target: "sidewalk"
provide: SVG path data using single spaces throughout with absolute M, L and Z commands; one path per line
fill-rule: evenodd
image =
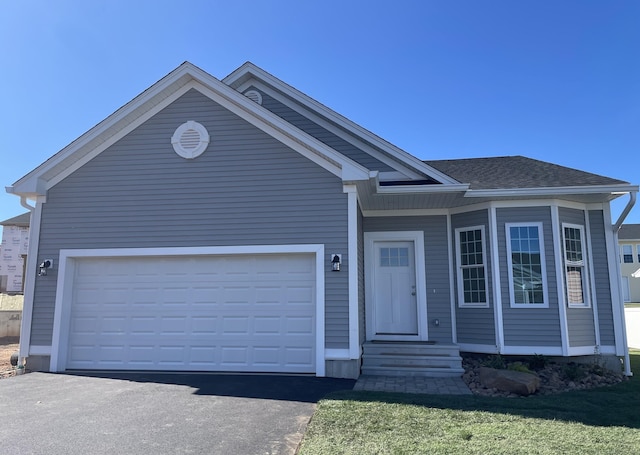
M 353 389 L 355 391 L 367 391 L 390 392 L 420 394 L 440 394 L 463 395 L 471 395 L 472 393 L 464 382 L 461 377 L 447 377 L 443 378 L 400 376 L 372 376 L 362 375 L 357 381 Z

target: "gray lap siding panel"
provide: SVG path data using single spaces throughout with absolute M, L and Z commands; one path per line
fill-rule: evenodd
M 263 92 L 261 92 L 263 99 L 262 106 L 303 131 L 355 161 L 371 170 L 386 171 L 393 171 L 394 169 L 333 133 Z
M 414 217 L 364 217 L 364 232 L 396 231 L 423 231 L 425 247 L 425 270 L 426 274 L 428 335 L 431 341 L 452 342 L 451 329 L 452 331 L 449 268 L 449 257 L 447 229 L 447 216 L 416 216 Z M 431 322 L 435 319 L 439 319 L 439 326 L 435 327 Z M 365 251 L 365 255 L 369 252 Z
M 49 190 L 43 209 L 38 257 L 58 258 L 59 249 L 221 246 L 295 244 L 325 244 L 325 253 L 338 252 L 343 254 L 343 273 L 330 273 L 329 260 L 325 261 L 326 293 L 326 348 L 348 348 L 348 280 L 347 197 L 343 192 L 341 180 L 192 89 L 179 99 Z M 35 345 L 51 344 L 55 296 L 56 272 L 46 277 L 39 277 L 36 282 L 31 341 Z M 170 140 L 176 128 L 188 120 L 198 121 L 208 129 L 212 140 L 204 154 L 193 160 L 185 160 L 174 153 Z
M 615 345 L 615 338 L 610 280 L 608 264 L 608 255 L 606 245 L 604 214 L 602 210 L 590 210 L 589 217 L 591 232 L 591 240 L 597 303 L 597 310 L 600 332 L 600 339 L 601 345 L 607 346 L 611 346 Z
M 554 250 L 550 207 L 524 207 L 520 208 L 496 208 L 500 272 L 504 342 L 505 346 L 535 346 L 558 347 L 562 346 Z M 549 304 L 549 308 L 528 308 L 524 307 L 512 308 L 510 300 L 507 255 L 505 223 L 519 223 L 517 222 L 532 223 L 542 222 L 546 270 L 546 276 Z
M 595 326 L 592 308 L 567 308 L 567 321 L 569 341 L 569 346 L 573 347 L 586 346 L 594 346 L 596 342 L 595 335 Z M 585 235 L 587 235 L 585 219 L 585 212 L 581 210 L 565 208 L 559 208 L 560 227 L 561 231 L 560 233 L 561 239 L 563 234 L 562 223 L 569 223 L 585 227 Z M 587 239 L 582 239 L 584 251 L 587 256 L 589 255 Z M 590 296 L 591 290 L 588 286 L 585 292 Z M 566 305 L 566 297 L 563 295 L 563 304 Z M 584 272 L 589 273 L 588 266 Z M 564 248 L 561 253 L 564 255 Z
M 461 343 L 491 345 L 496 345 L 494 309 L 492 299 L 493 291 L 492 271 L 490 266 L 491 260 L 491 243 L 489 227 L 489 217 L 487 209 L 458 214 L 451 216 L 453 246 L 454 270 L 458 268 L 459 255 L 455 248 L 455 229 L 479 226 L 484 226 L 485 268 L 488 284 L 487 294 L 488 308 L 461 308 L 458 299 L 457 284 L 457 272 L 453 274 L 455 284 L 457 341 Z

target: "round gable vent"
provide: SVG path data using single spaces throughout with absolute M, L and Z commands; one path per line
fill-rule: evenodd
M 255 90 L 250 90 L 244 93 L 244 95 L 250 99 L 258 104 L 262 105 L 262 97 L 261 93 Z
M 199 123 L 194 121 L 189 121 L 179 126 L 174 133 L 171 140 L 174 150 L 178 155 L 186 159 L 192 159 L 197 157 L 205 151 L 209 143 L 210 139 L 209 135 L 205 127 Z

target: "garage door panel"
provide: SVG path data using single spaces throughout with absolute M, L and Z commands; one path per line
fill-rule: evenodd
M 315 264 L 313 255 L 284 254 L 280 255 L 145 258 L 79 259 L 76 265 L 66 368 L 73 369 L 109 369 L 292 372 L 309 373 L 315 371 Z

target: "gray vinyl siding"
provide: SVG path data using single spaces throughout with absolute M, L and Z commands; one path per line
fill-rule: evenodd
M 344 273 L 331 273 L 329 261 L 325 261 L 326 291 L 326 348 L 348 348 L 348 282 L 347 197 L 344 193 L 341 180 L 198 92 L 192 89 L 176 101 L 49 190 L 43 209 L 39 252 L 38 257 L 58 258 L 59 249 L 220 246 L 294 244 L 325 244 L 325 254 L 342 252 Z M 54 270 L 49 276 L 37 278 L 31 342 L 36 345 L 48 345 L 51 341 L 57 275 Z M 174 153 L 170 140 L 176 128 L 188 120 L 198 121 L 208 129 L 212 140 L 204 154 L 194 160 L 185 160 Z
M 573 308 L 567 307 L 567 321 L 569 341 L 569 346 L 573 347 L 586 346 L 595 346 L 596 342 L 595 337 L 595 328 L 592 308 Z M 562 223 L 569 223 L 579 225 L 585 227 L 585 235 L 588 235 L 586 231 L 585 216 L 584 211 L 575 209 L 563 208 L 559 208 L 560 229 L 561 229 L 560 235 L 563 239 Z M 587 239 L 583 239 L 583 246 L 588 258 L 588 244 Z M 562 303 L 566 305 L 566 299 L 563 295 Z M 589 268 L 585 267 L 585 273 L 589 274 Z M 587 287 L 586 291 L 589 295 L 592 291 Z M 564 248 L 561 253 L 564 255 Z M 564 272 L 564 263 L 562 266 Z
M 500 272 L 504 342 L 505 346 L 550 346 L 558 347 L 562 345 L 561 341 L 560 320 L 558 302 L 556 272 L 554 260 L 554 238 L 552 230 L 550 207 L 524 207 L 520 208 L 497 208 L 497 226 Z M 544 247 L 546 266 L 546 280 L 548 292 L 549 308 L 511 308 L 509 288 L 511 284 L 509 279 L 508 270 L 505 223 L 516 223 L 519 222 L 543 223 L 542 228 L 544 239 Z
M 451 220 L 452 227 L 451 237 L 453 241 L 451 246 L 454 260 L 454 281 L 455 285 L 457 341 L 461 343 L 491 345 L 496 345 L 494 306 L 492 298 L 493 294 L 493 288 L 491 264 L 491 243 L 489 225 L 489 218 L 487 209 L 452 215 Z M 455 248 L 456 240 L 455 229 L 460 228 L 472 227 L 474 226 L 484 226 L 485 270 L 488 280 L 487 298 L 489 304 L 489 308 L 461 308 L 458 299 L 457 271 L 459 255 Z
M 426 284 L 427 292 L 427 306 L 428 336 L 431 341 L 452 342 L 451 308 L 450 295 L 449 264 L 447 226 L 447 216 L 417 216 L 413 217 L 364 217 L 364 232 L 396 231 L 424 231 Z M 440 324 L 437 328 L 431 322 L 435 319 L 439 319 Z
M 611 346 L 615 345 L 615 338 L 611 292 L 605 232 L 605 222 L 603 210 L 590 210 L 589 216 L 591 235 L 591 240 L 597 303 L 597 311 L 600 330 L 600 341 L 602 346 Z
M 263 100 L 262 106 L 308 134 L 336 150 L 370 170 L 387 171 L 395 170 L 336 135 L 263 92 L 254 88 L 250 88 L 261 92 Z

